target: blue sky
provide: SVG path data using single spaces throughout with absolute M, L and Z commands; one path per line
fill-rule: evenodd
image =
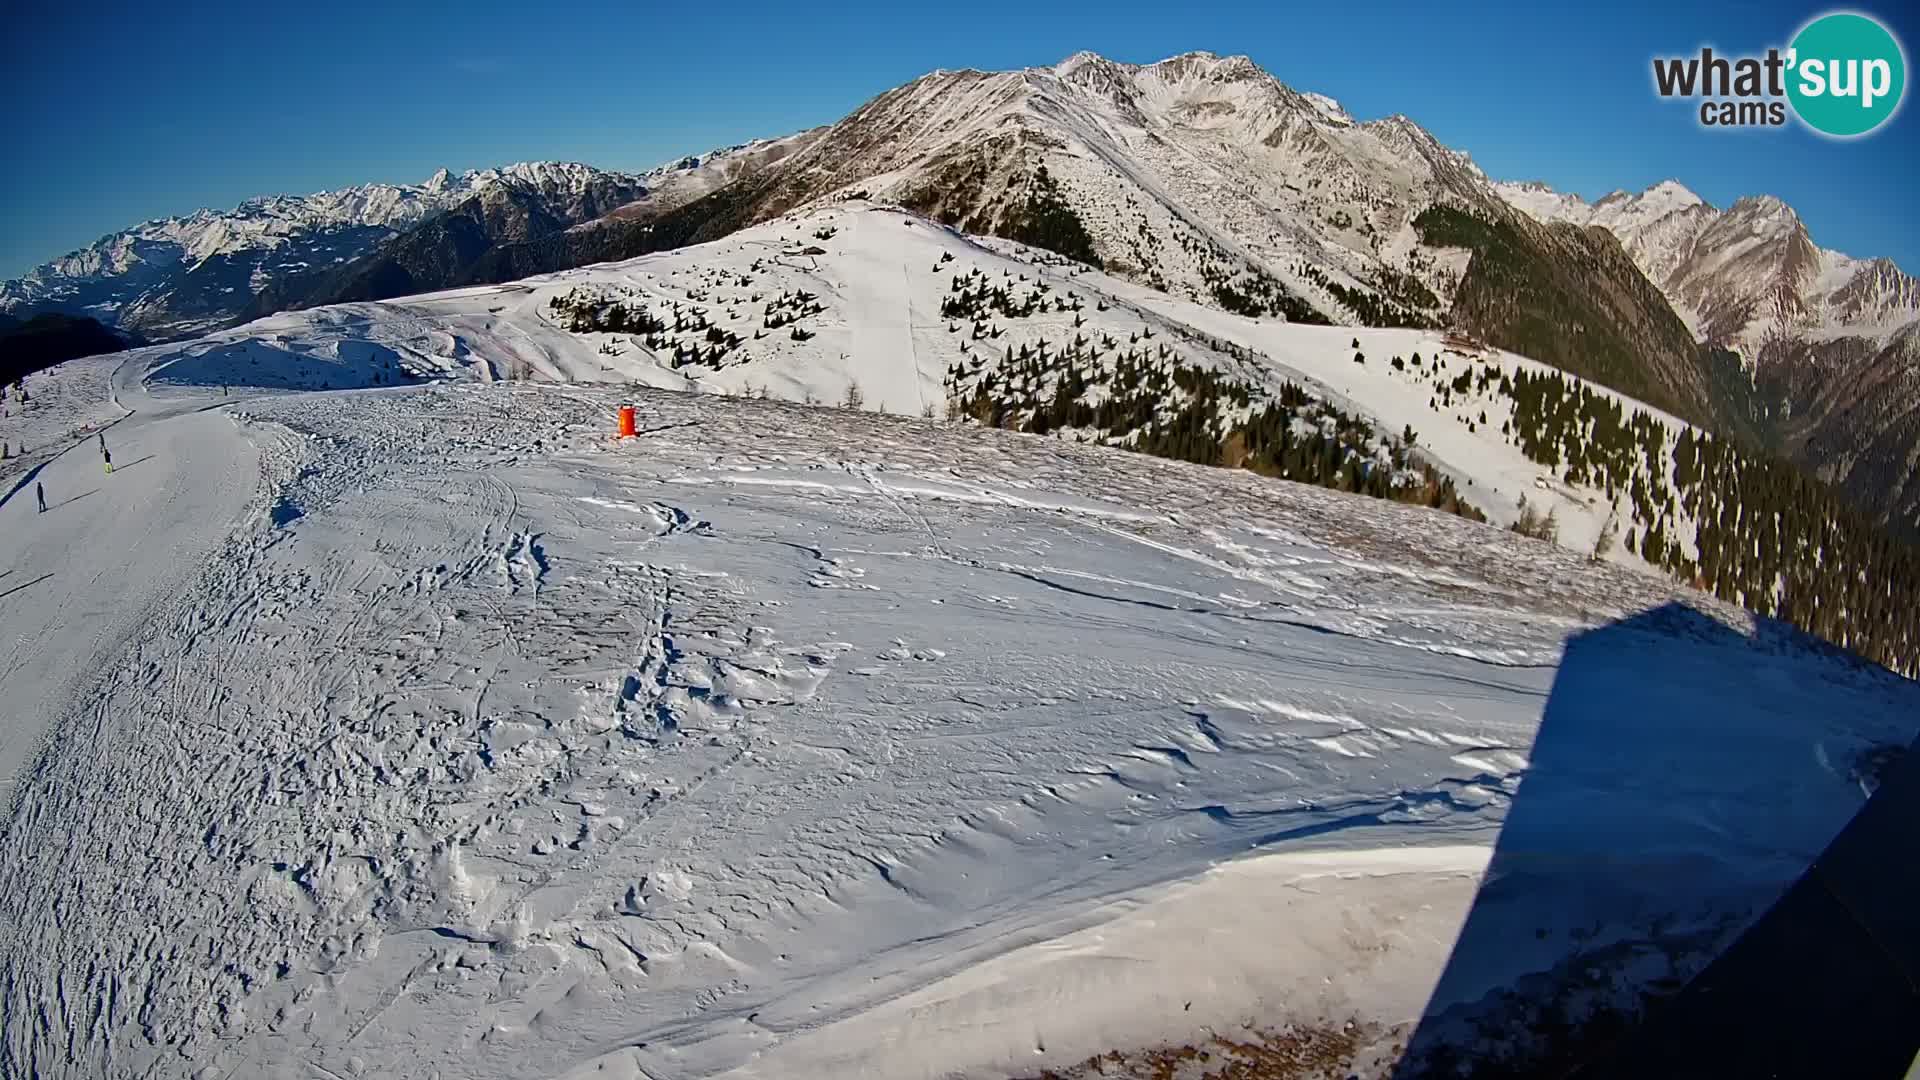
M 1490 5 L 1467 15 L 1430 5 L 1318 4 L 1292 12 L 1277 4 L 1019 2 L 609 5 L 421 5 L 400 13 L 352 0 L 285 7 L 215 0 L 196 5 L 39 5 L 5 15 L 0 87 L 9 106 L 9 153 L 0 173 L 0 276 L 9 276 L 137 221 L 275 192 L 304 192 L 368 181 L 418 182 L 442 165 L 458 170 L 519 160 L 566 159 L 635 170 L 689 152 L 836 120 L 873 95 L 937 67 L 997 69 L 1053 63 L 1082 48 L 1138 63 L 1193 49 L 1247 54 L 1294 88 L 1330 93 L 1362 120 L 1403 111 L 1500 178 L 1537 179 L 1591 197 L 1676 176 L 1717 206 L 1749 193 L 1775 193 L 1799 209 L 1818 243 L 1862 256 L 1885 255 L 1920 274 L 1920 222 L 1913 199 L 1920 118 L 1912 104 L 1869 139 L 1829 142 L 1798 129 L 1739 132 L 1702 131 L 1687 104 L 1659 101 L 1650 89 L 1649 58 L 1698 50 L 1753 51 L 1780 44 L 1823 6 L 1662 3 L 1559 11 L 1538 2 Z M 1868 6 L 1916 52 L 1920 22 L 1901 5 Z

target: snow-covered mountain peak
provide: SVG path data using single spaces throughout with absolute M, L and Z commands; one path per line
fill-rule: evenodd
M 1244 57 L 1194 51 L 1139 65 L 1083 50 L 1049 65 L 1006 72 L 935 72 L 867 101 L 794 159 L 761 204 L 773 214 L 861 191 L 974 232 L 996 231 L 1028 196 L 1024 186 L 1042 164 L 1084 229 L 1088 254 L 1181 297 L 1218 301 L 1236 275 L 1256 275 L 1276 304 L 1301 317 L 1359 321 L 1380 287 L 1413 267 L 1428 313 L 1397 315 L 1415 322 L 1436 318 L 1460 269 L 1407 258 L 1418 242 L 1410 221 L 1438 198 L 1491 210 L 1500 206 L 1476 164 L 1403 115 L 1360 124 L 1331 97 L 1291 88 Z
M 1617 190 L 1591 204 L 1536 182 L 1494 184 L 1494 188 L 1509 204 L 1541 221 L 1601 226 L 1613 232 L 1639 267 L 1701 336 L 1754 357 L 1767 337 L 1780 333 L 1771 297 L 1783 281 L 1795 282 L 1806 321 L 1797 328 L 1818 338 L 1855 333 L 1882 340 L 1920 316 L 1913 279 L 1885 260 L 1861 260 L 1815 246 L 1796 210 L 1774 194 L 1742 196 L 1722 211 L 1677 180 L 1668 178 L 1637 193 Z
M 1221 57 L 1209 52 L 1190 52 L 1141 67 L 1135 71 L 1135 83 L 1152 96 L 1182 100 L 1221 100 L 1244 99 L 1249 92 L 1269 95 L 1284 94 L 1297 97 L 1275 78 L 1244 55 Z
M 1189 50 L 1142 66 L 1143 69 L 1152 69 L 1163 77 L 1173 79 L 1182 78 L 1209 70 L 1222 59 L 1216 54 L 1205 50 Z
M 1113 100 L 1120 100 L 1135 94 L 1134 78 L 1139 69 L 1112 60 L 1093 52 L 1083 51 L 1074 54 L 1053 67 L 1050 73 L 1061 82 Z
M 1563 220 L 1578 224 L 1598 224 L 1610 227 L 1621 221 L 1655 222 L 1669 215 L 1698 208 L 1713 209 L 1705 200 L 1677 180 L 1667 178 L 1636 193 L 1617 188 L 1589 205 L 1575 193 L 1559 193 L 1542 182 L 1497 185 L 1503 196 L 1523 210 L 1544 220 Z
M 1343 108 L 1337 100 L 1327 95 L 1311 92 L 1307 92 L 1300 95 L 1318 110 L 1324 118 L 1333 123 L 1344 126 L 1351 126 L 1355 121 Z
M 579 189 L 601 177 L 611 177 L 627 180 L 638 179 L 625 174 L 600 169 L 578 162 L 552 161 L 520 162 L 501 167 L 469 171 L 461 175 L 458 187 L 470 193 L 492 184 L 507 183 L 551 189 L 558 188 Z
M 1225 80 L 1252 76 L 1272 77 L 1247 55 L 1222 56 L 1207 50 L 1191 50 L 1146 64 L 1137 64 L 1114 60 L 1095 51 L 1081 50 L 1067 57 L 1048 70 L 1063 78 L 1088 69 L 1107 69 L 1121 71 L 1133 76 L 1148 74 L 1165 81 L 1180 81 L 1198 79 Z
M 1593 214 L 1593 207 L 1577 194 L 1559 192 L 1543 181 L 1531 180 L 1518 182 L 1495 182 L 1492 187 L 1507 203 L 1540 221 L 1573 221 L 1583 223 Z
M 1055 74 L 1063 78 L 1067 78 L 1082 70 L 1104 68 L 1123 69 L 1127 66 L 1093 51 L 1081 50 L 1065 58 L 1053 67 Z
M 1387 117 L 1357 125 L 1357 129 L 1373 136 L 1394 158 L 1403 163 L 1413 163 L 1417 173 L 1422 173 L 1458 191 L 1470 191 L 1478 198 L 1485 192 L 1486 176 L 1468 153 L 1444 145 L 1426 129 L 1406 115 L 1397 113 Z
M 1023 74 L 1051 80 L 1113 102 L 1124 113 L 1142 105 L 1161 111 L 1198 106 L 1201 113 L 1216 118 L 1231 114 L 1233 106 L 1250 101 L 1247 88 L 1273 102 L 1282 96 L 1296 96 L 1244 54 L 1224 57 L 1205 51 L 1191 51 L 1145 65 L 1119 62 L 1090 51 L 1080 51 L 1050 68 L 1031 69 Z M 1329 119 L 1348 122 L 1335 103 L 1326 113 Z
M 777 160 L 806 145 L 826 128 L 815 128 L 776 138 L 760 138 L 716 148 L 700 154 L 686 154 L 664 162 L 639 174 L 635 179 L 647 189 L 645 197 L 631 206 L 616 212 L 616 216 L 682 205 L 706 194 L 758 165 Z
M 1741 219 L 1759 227 L 1791 228 L 1799 225 L 1798 215 L 1790 206 L 1775 196 L 1764 194 L 1739 197 L 1726 211 L 1728 217 Z
M 639 174 L 642 181 L 651 185 L 674 175 L 692 172 L 701 169 L 709 163 L 749 148 L 761 145 L 767 140 L 755 140 L 748 143 L 711 150 L 704 154 L 686 154 L 661 163 Z
M 1677 180 L 1669 178 L 1649 187 L 1639 198 L 1652 201 L 1677 209 L 1689 206 L 1704 204 L 1705 200 Z
M 1026 70 L 1024 75 L 1044 77 L 1112 101 L 1124 111 L 1146 101 L 1163 110 L 1204 100 L 1221 100 L 1221 88 L 1238 83 L 1264 83 L 1278 89 L 1280 84 L 1246 56 L 1216 56 L 1210 52 L 1187 52 L 1152 63 L 1125 63 L 1082 50 L 1052 66 Z
M 1146 65 L 1145 69 L 1169 79 L 1204 78 L 1223 79 L 1267 74 L 1246 55 L 1222 56 L 1207 50 L 1192 50 Z

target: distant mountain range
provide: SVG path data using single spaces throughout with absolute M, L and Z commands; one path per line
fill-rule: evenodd
M 1816 245 L 1794 209 L 1769 195 L 1741 199 L 1722 211 L 1675 181 L 1666 181 L 1636 195 L 1618 191 L 1591 204 L 1537 184 L 1498 185 L 1501 196 L 1539 220 L 1603 227 L 1616 236 L 1634 261 L 1702 340 L 1740 353 L 1750 372 L 1752 389 L 1747 416 L 1721 419 L 1755 422 L 1759 436 L 1909 535 L 1920 531 L 1920 283 L 1887 259 L 1857 259 Z
M 1888 337 L 1920 318 L 1920 284 L 1888 259 L 1859 259 L 1815 245 L 1803 222 L 1790 206 L 1771 196 L 1744 197 L 1723 211 L 1712 206 L 1677 181 L 1668 179 L 1636 195 L 1617 191 L 1591 204 L 1536 183 L 1494 185 L 1501 196 L 1540 221 L 1602 226 L 1617 237 L 1629 254 L 1702 338 L 1756 358 L 1767 344 L 1781 338 Z
M 373 184 L 303 196 L 269 196 L 249 200 L 228 212 L 201 210 L 190 215 L 152 220 L 111 235 L 0 285 L 0 309 L 17 317 L 48 311 L 91 316 L 157 340 L 190 336 L 234 324 L 257 306 L 256 297 L 298 279 L 312 279 L 346 267 L 389 242 L 451 213 L 483 218 L 501 228 L 533 231 L 563 227 L 600 216 L 646 192 L 641 178 L 570 163 L 527 163 L 454 175 L 443 169 L 418 185 Z
M 1192 53 L 1141 66 L 1080 52 L 1055 66 L 1006 72 L 938 71 L 880 95 L 828 127 L 685 159 L 639 175 L 548 163 L 435 178 L 417 187 L 374 186 L 295 199 L 256 199 L 233 212 L 146 223 L 0 286 L 0 311 L 81 310 L 154 337 L 187 334 L 279 310 L 501 281 L 710 240 L 797 208 L 858 194 L 906 206 L 970 232 L 1022 240 L 1185 298 L 1237 312 L 1317 323 L 1452 327 L 1614 387 L 1691 421 L 1784 452 L 1901 532 L 1920 533 L 1920 289 L 1887 260 L 1856 260 L 1817 248 L 1790 207 L 1763 197 L 1717 211 L 1674 182 L 1589 203 L 1536 185 L 1498 183 L 1404 115 L 1360 123 L 1329 98 L 1289 88 L 1245 58 Z

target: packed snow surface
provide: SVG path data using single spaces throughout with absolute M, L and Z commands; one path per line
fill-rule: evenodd
M 190 375 L 212 348 L 129 353 L 103 388 L 127 415 L 106 432 L 117 469 L 106 474 L 90 434 L 39 468 L 48 513 L 23 489 L 0 506 L 0 677 L 12 787 L 0 856 L 0 1075 L 354 1077 L 1012 1076 L 1235 1025 L 1360 1024 L 1390 1045 L 1433 1003 L 1466 1002 L 1595 946 L 1702 925 L 1724 937 L 1802 868 L 1862 802 L 1858 753 L 1915 734 L 1913 686 L 1623 570 L 1450 516 L 1222 470 L 933 420 L 669 391 L 479 381 L 337 392 L 291 389 L 291 360 L 230 391 Z M 338 342 L 286 340 L 320 372 L 384 371 L 389 358 Z M 1491 901 L 1522 939 L 1470 953 L 1460 932 Z M 614 408 L 636 403 L 640 435 L 611 438 Z M 1522 862 L 1505 893 L 1483 872 L 1510 855 Z

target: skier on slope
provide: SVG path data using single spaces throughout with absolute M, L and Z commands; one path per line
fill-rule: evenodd
M 37 480 L 35 487 L 38 506 L 38 512 L 43 514 L 47 511 L 47 507 L 43 487 Z
M 106 448 L 102 440 L 101 448 L 104 470 L 109 476 L 113 470 L 110 452 Z

